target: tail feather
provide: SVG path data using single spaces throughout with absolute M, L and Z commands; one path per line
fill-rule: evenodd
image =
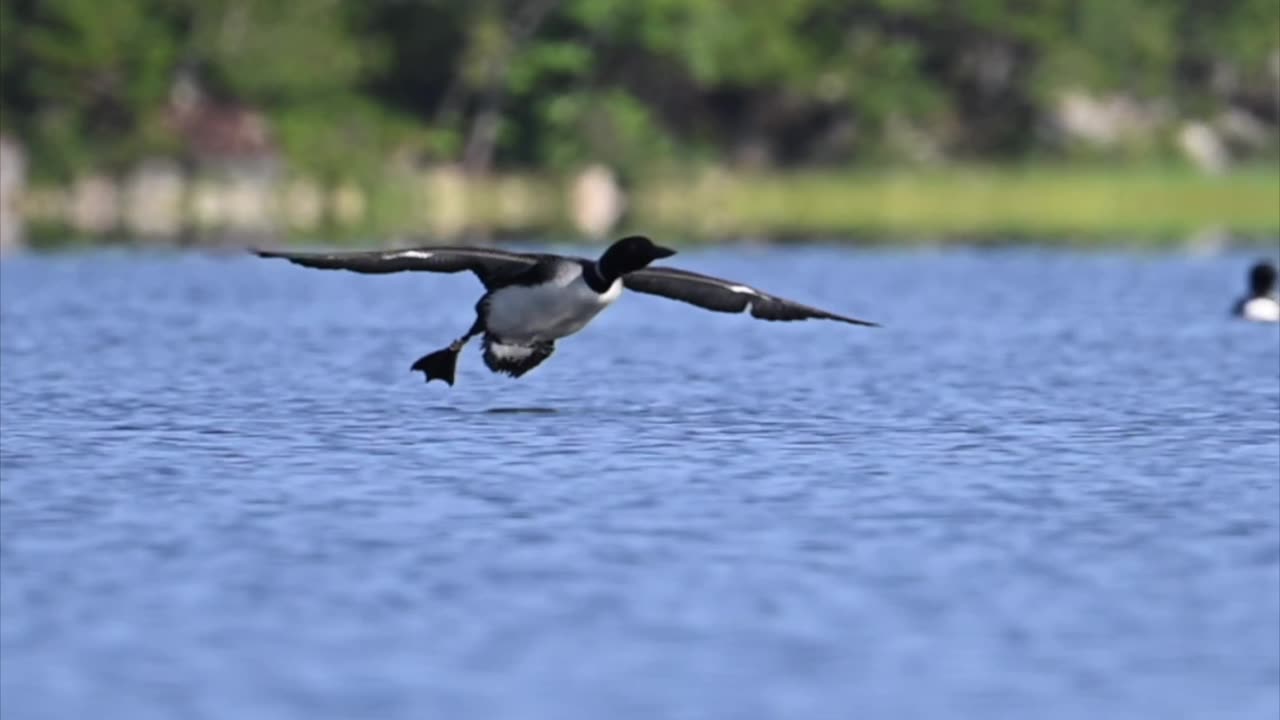
M 506 374 L 516 378 L 520 377 L 544 361 L 554 352 L 554 341 L 541 341 L 528 344 L 518 344 L 504 341 L 486 334 L 484 338 L 484 362 L 492 372 Z

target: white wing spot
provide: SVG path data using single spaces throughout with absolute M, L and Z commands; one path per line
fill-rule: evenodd
M 725 288 L 733 292 L 741 294 L 755 295 L 758 293 L 754 289 L 743 285 L 729 285 Z
M 428 259 L 434 255 L 435 253 L 418 250 L 408 250 L 393 254 L 398 257 L 403 257 L 423 259 Z

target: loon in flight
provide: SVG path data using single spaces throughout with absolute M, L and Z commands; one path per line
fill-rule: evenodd
M 261 258 L 283 258 L 301 266 L 376 274 L 409 271 L 452 273 L 471 271 L 487 289 L 475 307 L 477 317 L 469 330 L 446 347 L 419 358 L 410 369 L 423 372 L 427 383 L 437 378 L 453 386 L 459 353 L 472 337 L 483 334 L 484 362 L 491 371 L 518 378 L 550 357 L 556 340 L 576 333 L 619 297 L 623 288 L 677 300 L 718 312 L 739 313 L 749 310 L 752 317 L 773 321 L 824 319 L 872 327 L 878 324 L 837 314 L 771 295 L 746 285 L 688 271 L 649 265 L 676 252 L 657 245 L 645 236 L 632 235 L 612 243 L 597 260 L 542 253 L 524 253 L 473 247 L 425 247 L 376 251 L 336 252 L 296 252 L 277 250 L 253 250 Z

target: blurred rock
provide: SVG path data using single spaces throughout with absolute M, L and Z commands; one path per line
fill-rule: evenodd
M 423 190 L 429 212 L 429 224 L 434 234 L 449 237 L 455 236 L 462 231 L 466 224 L 467 213 L 466 190 L 466 177 L 460 169 L 450 166 L 442 166 L 433 169 L 426 175 Z
M 1165 122 L 1168 114 L 1159 104 L 1143 103 L 1124 95 L 1114 95 L 1100 98 L 1078 91 L 1062 93 L 1055 107 L 1053 121 L 1061 133 L 1070 139 L 1078 140 L 1100 147 L 1108 147 L 1149 134 Z
M 593 165 L 581 172 L 573 181 L 570 200 L 570 216 L 575 228 L 579 231 L 593 238 L 600 238 L 607 234 L 618 222 L 625 208 L 625 197 L 612 170 L 601 165 Z
M 223 205 L 225 213 L 223 224 L 230 230 L 249 233 L 269 233 L 276 224 L 274 181 L 267 175 L 252 173 L 238 173 L 227 178 L 223 191 Z
M 519 228 L 533 225 L 537 210 L 537 201 L 528 181 L 522 177 L 508 176 L 494 179 L 498 215 L 497 220 L 502 226 Z
M 284 197 L 284 209 L 289 224 L 292 228 L 304 231 L 314 230 L 321 222 L 324 212 L 324 196 L 322 190 L 314 183 L 303 180 L 294 180 L 287 188 Z
M 216 227 L 222 224 L 227 213 L 225 207 L 224 188 L 220 185 L 207 179 L 198 178 L 191 183 L 189 205 L 191 223 L 199 230 L 204 230 Z
M 1178 133 L 1178 144 L 1187 157 L 1203 171 L 1214 174 L 1222 173 L 1226 170 L 1230 159 L 1225 146 L 1218 134 L 1208 124 L 1201 122 L 1192 122 L 1184 125 Z
M 153 238 L 176 236 L 182 227 L 185 180 L 176 163 L 163 160 L 151 160 L 144 163 L 126 179 L 124 190 L 124 222 L 128 230 L 142 237 Z
M 1228 108 L 1215 119 L 1214 128 L 1226 142 L 1248 150 L 1256 150 L 1263 149 L 1275 139 L 1275 133 L 1253 114 L 1238 108 Z
M 363 191 L 351 183 L 345 183 L 334 189 L 332 193 L 332 205 L 333 217 L 339 224 L 348 225 L 353 225 L 361 221 L 364 217 L 366 209 L 366 199 Z
M 104 234 L 116 228 L 120 219 L 120 191 L 115 181 L 100 174 L 77 178 L 71 189 L 67 211 L 69 224 L 78 232 L 92 234 Z
M 0 136 L 0 252 L 18 249 L 24 244 L 23 223 L 20 205 L 25 190 L 26 178 L 26 160 L 24 151 L 17 141 L 7 136 Z

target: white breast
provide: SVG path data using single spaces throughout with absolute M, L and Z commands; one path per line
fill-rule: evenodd
M 503 339 L 517 342 L 524 341 L 553 340 L 570 335 L 580 330 L 601 311 L 621 296 L 622 282 L 616 281 L 604 294 L 598 294 L 587 285 L 577 264 L 566 264 L 563 270 L 547 283 L 535 286 L 512 286 L 495 291 L 490 295 L 487 305 L 486 323 L 488 331 Z
M 1270 297 L 1258 297 L 1247 301 L 1241 309 L 1241 316 L 1248 320 L 1263 322 L 1280 322 L 1280 301 Z

